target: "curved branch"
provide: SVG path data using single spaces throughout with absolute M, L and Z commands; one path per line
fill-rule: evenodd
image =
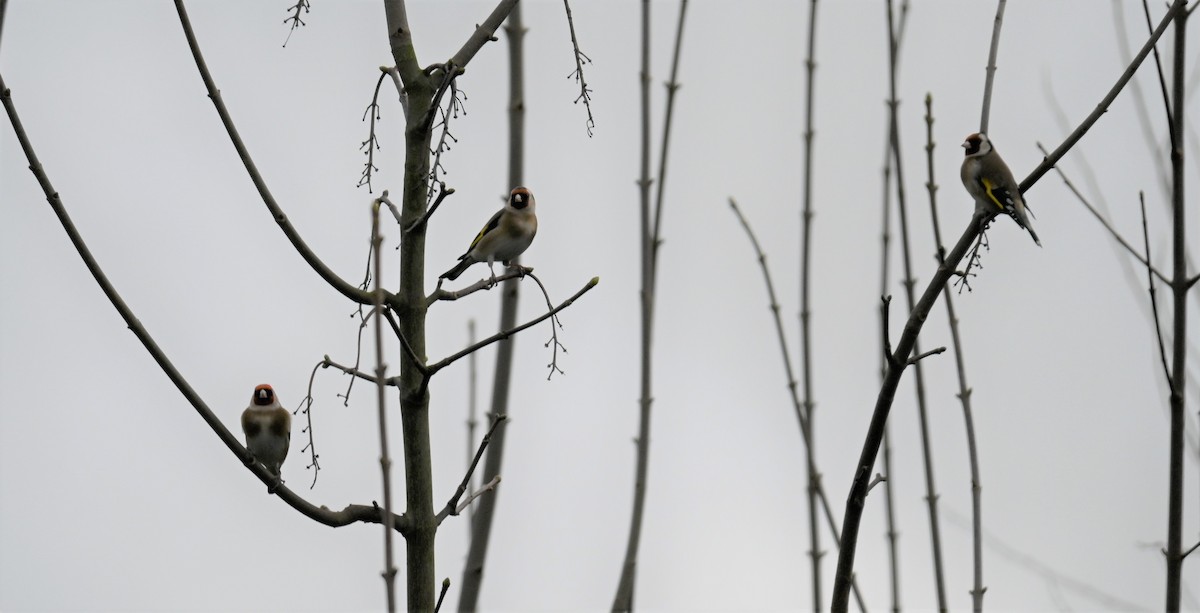
M 47 200 L 81 258 L 101 289 L 130 329 L 175 386 L 225 445 L 263 484 L 274 488 L 275 495 L 304 515 L 327 526 L 339 527 L 358 522 L 380 523 L 384 520 L 378 508 L 362 505 L 351 505 L 340 511 L 332 511 L 326 507 L 313 505 L 282 484 L 276 485 L 279 480 L 260 463 L 256 462 L 234 434 L 229 431 L 177 369 L 143 326 L 109 280 L 92 254 L 71 219 L 61 199 L 41 165 L 24 130 L 11 97 L 11 93 L 0 73 L 0 97 L 31 170 L 46 196 Z M 403 515 L 391 517 L 395 527 L 401 534 L 407 534 L 411 524 Z
M 207 91 L 236 150 L 259 194 L 275 221 L 300 255 L 326 282 L 349 299 L 359 304 L 372 304 L 371 293 L 347 282 L 330 269 L 308 246 L 290 222 L 274 198 L 257 168 L 238 132 L 203 57 L 182 0 L 175 0 L 177 11 L 191 52 Z M 392 296 L 388 295 L 385 301 L 391 303 Z

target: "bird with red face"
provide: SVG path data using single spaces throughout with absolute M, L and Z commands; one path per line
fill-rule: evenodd
M 281 406 L 271 385 L 263 384 L 255 388 L 250 405 L 242 412 L 241 423 L 246 439 L 246 446 L 256 461 L 261 462 L 272 475 L 280 477 L 282 464 L 286 457 L 290 446 L 291 424 L 291 413 Z
M 511 260 L 522 254 L 531 244 L 537 232 L 537 220 L 535 212 L 535 198 L 527 187 L 517 187 L 512 189 L 505 207 L 495 213 L 471 243 L 466 253 L 459 257 L 459 263 L 439 277 L 453 281 L 475 263 L 486 262 L 491 272 L 491 282 L 497 281 L 492 264 L 499 260 L 507 267 Z
M 976 202 L 976 209 L 1007 214 L 1022 228 L 1027 231 L 1037 245 L 1041 246 L 1040 240 L 1034 230 L 1027 214 L 1027 207 L 1018 185 L 1010 169 L 999 155 L 987 135 L 980 133 L 969 134 L 962 144 L 966 152 L 960 171 L 961 180 L 969 193 Z

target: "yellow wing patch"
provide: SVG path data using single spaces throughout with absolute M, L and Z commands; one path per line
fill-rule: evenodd
M 998 185 L 985 178 L 981 178 L 980 181 L 983 185 L 986 193 L 990 201 L 996 205 L 1001 211 L 1005 211 L 1005 206 L 1001 200 L 993 193 L 993 189 Z
M 481 241 L 483 237 L 491 231 L 497 228 L 499 224 L 501 216 L 504 211 L 502 209 L 494 214 L 492 218 L 488 221 L 475 238 L 468 249 L 468 254 Z

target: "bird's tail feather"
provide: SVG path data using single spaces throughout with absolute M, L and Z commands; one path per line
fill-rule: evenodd
M 470 257 L 464 257 L 451 269 L 440 275 L 440 278 L 444 278 L 454 282 L 465 270 L 475 263 Z

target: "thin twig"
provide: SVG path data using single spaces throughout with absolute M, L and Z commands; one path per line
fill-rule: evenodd
M 904 274 L 902 282 L 905 292 L 907 311 L 911 312 L 916 304 L 914 288 L 916 278 L 913 272 L 905 183 L 899 128 L 897 88 L 897 65 L 894 18 L 891 0 L 886 4 L 889 48 L 889 142 L 892 151 Z M 919 360 L 911 363 L 914 368 L 915 389 L 926 493 L 925 497 L 930 530 L 930 540 L 936 596 L 939 611 L 948 610 L 945 588 L 945 575 L 942 554 L 940 522 L 938 518 L 936 485 L 923 370 Z M 913 353 L 923 357 L 918 340 L 914 338 Z
M 549 347 L 553 345 L 551 362 L 547 366 L 549 373 L 547 379 L 549 381 L 556 372 L 565 375 L 565 372 L 559 367 L 557 362 L 558 352 L 561 349 L 564 354 L 568 353 L 566 347 L 559 341 L 557 331 L 563 327 L 560 319 L 556 315 L 550 318 L 551 338 L 544 343 L 543 347 Z M 531 272 L 527 275 L 533 279 L 542 291 L 546 303 L 547 309 L 552 309 L 553 305 L 551 301 L 546 288 L 538 277 Z
M 1172 108 L 1169 99 L 1166 80 L 1162 66 L 1161 58 L 1156 45 L 1152 49 L 1153 54 L 1164 107 L 1164 113 L 1166 118 L 1171 148 L 1174 149 L 1177 145 Z M 1147 31 L 1152 33 L 1153 28 L 1147 0 L 1142 2 Z
M 467 463 L 472 462 L 472 455 L 470 450 L 474 443 L 476 429 L 478 424 L 477 413 L 477 389 L 478 385 L 477 368 L 477 353 L 472 353 L 468 359 L 468 417 L 466 422 L 467 430 L 467 444 L 465 448 L 467 455 Z M 475 320 L 470 318 L 467 323 L 468 333 L 468 346 L 476 343 Z M 468 491 L 474 490 L 473 486 L 469 482 Z M 471 528 L 468 524 L 469 533 Z
M 988 130 L 992 95 L 997 56 L 1004 11 L 1006 6 L 1006 0 L 999 0 L 995 17 L 988 60 L 982 106 L 980 127 L 979 132 L 986 134 Z
M 299 27 L 307 26 L 300 16 L 302 9 L 306 15 L 310 10 L 311 6 L 309 0 L 299 0 L 296 4 L 288 9 L 293 14 L 282 21 L 285 24 L 291 23 L 287 36 L 282 46 L 285 47 L 290 40 L 292 33 Z
M 576 70 L 568 75 L 568 79 L 573 78 L 580 86 L 580 93 L 573 103 L 578 104 L 581 100 L 585 105 L 587 116 L 586 128 L 589 138 L 593 136 L 593 131 L 595 124 L 590 106 L 592 90 L 588 86 L 583 73 L 583 64 L 593 63 L 590 58 L 582 52 L 577 40 L 571 9 L 568 0 L 564 0 L 564 4 L 575 58 Z
M 884 143 L 884 159 L 882 171 L 880 276 L 879 295 L 886 296 L 891 288 L 889 269 L 891 254 L 891 203 L 892 159 L 890 143 Z M 895 486 L 894 482 L 883 490 L 885 512 L 891 606 L 891 610 L 898 613 L 901 609 L 900 594 L 898 531 L 896 527 L 894 494 Z M 889 429 L 885 426 L 882 450 L 883 454 L 882 461 L 884 474 L 896 476 L 892 470 L 890 436 Z M 880 362 L 880 382 L 885 381 L 891 358 L 891 351 L 885 351 Z M 902 3 L 901 19 L 896 46 L 901 47 L 902 34 L 905 28 L 906 3 Z M 887 338 L 888 317 L 886 309 L 881 310 L 880 332 L 882 338 Z
M 447 187 L 444 181 L 440 183 L 437 192 L 437 196 L 422 216 L 404 229 L 405 234 L 411 233 L 417 229 L 424 227 L 428 220 L 441 204 L 446 197 L 455 193 L 455 189 Z M 396 220 L 400 223 L 399 219 Z
M 474 501 L 490 491 L 494 491 L 501 481 L 501 476 L 497 473 L 492 479 L 470 494 L 463 500 L 461 501 L 456 509 L 455 514 L 459 514 L 471 505 Z
M 322 361 L 318 362 L 318 365 L 323 368 L 327 368 L 331 367 L 353 377 L 363 379 L 371 383 L 376 384 L 381 381 L 377 376 L 361 371 L 356 367 L 346 366 L 333 361 L 326 355 Z M 382 381 L 386 385 L 393 383 L 386 378 Z
M 893 353 L 889 327 L 890 327 L 889 316 L 890 303 L 892 299 L 891 295 L 881 296 L 882 345 L 883 355 L 888 368 L 893 367 L 894 354 Z
M 813 611 L 823 609 L 821 571 L 820 561 L 823 553 L 820 547 L 817 512 L 817 487 L 820 483 L 820 474 L 816 472 L 813 426 L 815 407 L 812 372 L 811 301 L 811 265 L 813 213 L 812 198 L 814 123 L 815 60 L 817 0 L 811 0 L 809 7 L 808 38 L 805 65 L 805 124 L 804 133 L 805 149 L 803 173 L 802 214 L 801 291 L 800 329 L 803 391 L 803 414 L 806 418 L 801 423 L 806 450 L 807 490 Z M 785 365 L 788 372 L 789 384 L 795 402 L 795 385 L 787 350 L 784 346 Z M 781 344 L 785 341 L 772 288 L 772 302 Z M 760 261 L 766 274 L 765 255 Z M 797 413 L 801 413 L 801 405 L 796 404 Z
M 1181 556 L 1185 558 L 1193 552 L 1198 548 L 1200 548 L 1200 541 L 1183 552 Z
M 402 224 L 402 214 L 398 206 L 390 199 L 389 190 L 384 189 L 380 195 L 379 200 L 382 204 L 386 205 L 391 213 L 397 224 Z
M 356 187 L 367 186 L 369 193 L 373 193 L 371 182 L 374 171 L 379 170 L 374 164 L 374 154 L 380 147 L 376 129 L 376 122 L 381 119 L 380 109 L 378 101 L 381 86 L 387 75 L 386 71 L 381 70 L 374 91 L 372 98 L 362 117 L 363 122 L 370 118 L 368 139 L 361 143 L 360 150 L 364 150 L 367 160 L 359 181 Z M 394 205 L 390 208 L 395 209 Z
M 643 0 L 641 14 L 640 116 L 641 120 L 639 195 L 641 254 L 641 326 L 638 429 L 635 473 L 630 528 L 620 574 L 612 605 L 612 611 L 628 611 L 634 608 L 634 589 L 647 487 L 652 404 L 652 357 L 651 342 L 654 326 L 658 249 L 661 244 L 661 219 L 664 183 L 674 96 L 678 87 L 677 72 L 687 0 L 681 0 L 667 101 L 658 177 L 657 203 L 651 219 L 650 134 L 650 0 Z
M 393 613 L 396 609 L 395 580 L 397 569 L 393 561 L 393 544 L 391 486 L 391 460 L 388 447 L 386 397 L 386 374 L 387 366 L 384 360 L 383 338 L 382 327 L 377 319 L 374 329 L 374 337 L 376 348 L 376 378 L 378 421 L 380 441 L 380 464 L 382 480 L 384 533 L 385 565 L 382 574 L 385 583 L 388 611 Z M 374 253 L 374 270 L 375 284 L 373 293 L 375 298 L 375 314 L 383 311 L 383 292 L 381 284 L 382 270 L 381 237 L 379 218 L 381 203 L 377 200 L 372 207 L 372 230 L 371 241 Z
M 1147 280 L 1154 325 L 1161 363 L 1169 390 L 1174 391 L 1171 376 L 1171 372 L 1168 366 L 1164 341 L 1160 322 L 1152 267 L 1147 264 Z M 1150 244 L 1148 236 L 1148 224 L 1145 206 L 1144 192 L 1139 191 L 1139 199 L 1141 209 L 1146 262 L 1151 261 Z
M 465 116 L 466 112 L 464 104 L 467 96 L 458 89 L 456 75 L 447 72 L 448 91 L 450 95 L 445 107 L 436 106 L 437 99 L 432 110 L 440 113 L 442 120 L 432 128 L 442 128 L 437 144 L 429 150 L 433 157 L 429 167 L 427 197 L 430 203 L 434 202 L 435 193 L 439 201 L 444 198 L 436 187 L 445 188 L 445 181 L 440 178 L 446 172 L 442 160 L 442 155 L 451 149 L 451 142 L 459 142 L 449 130 L 451 118 L 457 119 L 460 113 Z M 418 221 L 422 223 L 428 218 L 431 209 Z M 412 227 L 420 227 L 417 223 Z M 430 209 L 436 208 L 430 205 Z
M 363 305 L 357 305 L 356 312 L 351 314 L 351 317 L 357 316 L 360 320 L 356 336 L 356 341 L 355 360 L 354 365 L 349 368 L 355 371 L 359 370 L 362 357 L 363 335 L 367 326 L 369 317 L 375 313 L 373 308 L 369 314 L 363 312 Z M 352 377 L 349 381 L 345 392 L 338 395 L 343 399 L 343 406 L 349 406 L 349 401 L 356 378 Z M 363 287 L 369 287 L 370 275 L 370 263 L 374 253 L 374 244 L 372 243 L 369 249 L 368 260 L 368 272 L 366 281 L 364 281 Z
M 443 581 L 439 595 L 434 609 L 434 613 L 438 613 L 445 597 L 447 593 L 451 583 L 448 577 Z
M 876 473 L 875 477 L 869 484 L 867 489 L 868 493 L 878 484 L 887 481 L 886 477 L 880 473 Z
M 946 347 L 942 346 L 922 353 L 918 355 L 909 358 L 908 363 L 909 365 L 913 365 L 927 357 L 940 354 L 945 352 Z
M 305 469 L 312 469 L 314 478 L 310 486 L 310 490 L 314 488 L 320 471 L 319 456 L 315 450 L 315 441 L 312 420 L 312 407 L 313 401 L 312 390 L 317 370 L 323 367 L 323 361 L 314 365 L 308 384 L 306 397 L 301 402 L 293 414 L 301 412 L 307 417 L 307 424 L 301 432 L 308 435 L 308 442 L 300 452 L 309 452 L 311 461 Z
M 971 591 L 974 613 L 981 613 L 983 606 L 983 598 L 986 588 L 983 584 L 982 557 L 982 526 L 981 481 L 971 401 L 972 393 L 967 381 L 966 370 L 958 318 L 954 307 L 952 287 L 945 285 L 942 292 L 952 339 L 959 390 L 957 396 L 962 404 L 971 476 L 973 543 L 973 585 Z M 927 93 L 925 100 L 926 114 L 926 139 L 927 189 L 929 197 L 937 260 L 940 264 L 944 264 L 945 250 L 941 236 L 936 196 L 938 189 L 934 172 L 934 153 L 932 95 Z
M 398 99 L 404 114 L 406 122 L 409 120 L 410 112 L 408 94 L 402 82 L 398 69 L 394 66 L 388 66 L 382 65 L 378 68 L 390 77 L 393 82 L 398 94 Z
M 83 262 L 105 295 L 129 328 L 182 395 L 237 459 L 265 485 L 273 485 L 279 480 L 260 463 L 251 461 L 252 457 L 234 434 L 229 431 L 182 375 L 154 340 L 117 291 L 101 268 L 72 221 L 58 193 L 54 188 L 33 149 L 18 115 L 9 90 L 0 73 L 0 101 L 3 105 L 32 172 L 64 230 Z M 275 488 L 275 496 L 307 517 L 331 527 L 340 527 L 360 522 L 382 523 L 383 519 L 377 509 L 366 505 L 349 505 L 340 511 L 333 511 L 323 505 L 319 507 L 302 498 L 284 484 Z M 394 528 L 403 535 L 411 532 L 411 523 L 405 516 L 391 516 Z
M 404 335 L 390 309 L 385 309 L 383 313 L 385 318 L 392 328 L 400 343 L 405 355 L 408 359 L 410 364 L 422 374 L 427 375 L 428 371 L 423 360 L 417 356 L 414 350 Z
M 662 138 L 660 145 L 660 156 L 658 169 L 654 213 L 651 242 L 654 258 L 651 280 L 652 286 L 656 285 L 657 265 L 657 251 L 661 241 L 662 216 L 667 165 L 674 106 L 676 93 L 680 87 L 677 77 L 681 52 L 682 38 L 688 0 L 681 0 L 675 37 L 670 76 L 665 85 L 667 91 Z
M 650 0 L 641 0 L 639 96 L 640 137 L 639 148 L 640 169 L 637 181 L 639 192 L 639 221 L 640 271 L 639 317 L 640 323 L 639 362 L 638 433 L 636 440 L 634 488 L 628 535 L 619 577 L 611 608 L 613 613 L 632 611 L 634 607 L 634 590 L 647 487 L 652 405 L 653 366 L 651 341 L 653 337 L 655 294 L 654 279 L 657 249 L 657 226 L 652 224 L 650 163 L 651 120 L 650 101 L 651 7 Z
M 468 491 L 471 480 L 477 466 L 493 436 L 498 426 L 508 418 L 502 414 L 493 416 L 491 426 L 482 439 L 476 452 L 461 482 L 454 493 L 445 506 L 436 516 L 436 522 L 438 526 L 449 516 L 456 515 L 460 512 L 458 505 L 461 498 Z

